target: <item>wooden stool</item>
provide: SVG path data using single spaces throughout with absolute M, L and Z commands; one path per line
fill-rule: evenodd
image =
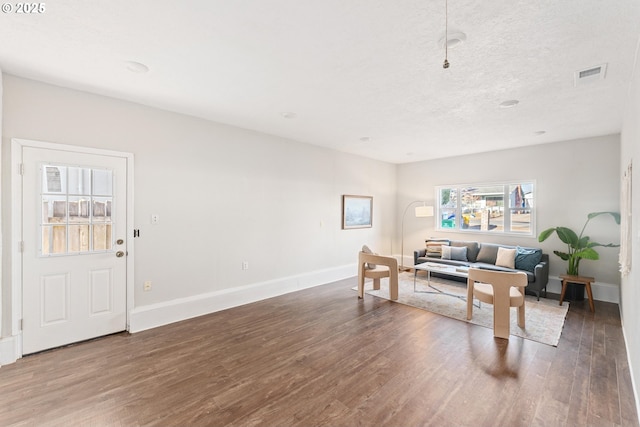
M 559 305 L 562 305 L 568 283 L 580 284 L 584 284 L 587 292 L 590 309 L 593 312 L 595 312 L 594 303 L 592 294 L 591 283 L 596 280 L 592 277 L 588 277 L 569 275 L 562 275 L 558 276 L 562 279 L 562 288 Z

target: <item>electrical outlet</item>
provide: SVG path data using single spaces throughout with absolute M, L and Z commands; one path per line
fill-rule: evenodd
M 248 270 L 249 268 L 249 262 L 247 261 L 243 261 L 242 266 L 242 270 Z
M 150 281 L 145 281 L 143 286 L 143 290 L 146 291 L 150 291 L 152 288 L 152 282 Z
M 159 222 L 159 214 L 152 214 L 151 217 L 151 224 L 158 224 Z

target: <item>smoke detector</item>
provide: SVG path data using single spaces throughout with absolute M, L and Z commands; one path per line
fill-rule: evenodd
M 446 41 L 447 48 L 451 49 L 459 46 L 466 41 L 466 34 L 461 32 L 457 31 L 455 32 L 450 32 L 447 36 L 443 35 L 438 41 L 438 45 L 442 48 L 446 47 L 445 46 L 445 39 Z
M 574 76 L 574 86 L 577 86 L 585 84 L 592 83 L 597 81 L 604 80 L 606 72 L 607 63 L 595 66 L 586 69 L 575 71 Z
M 126 61 L 125 64 L 126 69 L 132 72 L 137 73 L 144 74 L 148 72 L 149 72 L 149 67 L 146 65 L 140 62 L 132 61 Z

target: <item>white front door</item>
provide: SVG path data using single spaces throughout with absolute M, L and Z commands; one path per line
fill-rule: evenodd
M 127 214 L 127 159 L 122 157 L 27 146 L 23 146 L 22 225 L 22 311 L 23 355 L 125 330 L 126 326 L 127 230 L 126 222 Z

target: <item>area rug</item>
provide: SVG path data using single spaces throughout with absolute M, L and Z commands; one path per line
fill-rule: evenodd
M 438 293 L 431 288 L 427 286 L 427 279 L 419 275 L 416 280 L 416 293 L 413 289 L 414 278 L 413 273 L 401 273 L 399 277 L 399 297 L 396 302 L 418 308 L 466 322 L 466 301 L 455 296 L 466 297 L 466 283 L 431 277 L 431 285 L 445 293 Z M 527 295 L 525 299 L 525 329 L 520 328 L 517 324 L 517 312 L 515 308 L 511 309 L 511 316 L 510 334 L 516 336 L 554 346 L 558 344 L 568 309 L 569 303 L 565 301 L 560 307 L 558 301 L 542 298 L 538 302 L 536 297 Z M 493 306 L 482 302 L 479 309 L 477 300 L 473 312 L 473 318 L 467 322 L 493 329 Z M 389 284 L 388 279 L 381 279 L 381 290 L 373 290 L 371 280 L 365 281 L 365 294 L 389 300 Z

